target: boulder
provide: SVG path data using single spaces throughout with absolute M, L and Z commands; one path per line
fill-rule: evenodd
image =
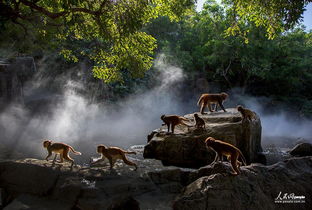
M 209 136 L 219 139 L 237 146 L 243 153 L 248 163 L 255 162 L 265 163 L 265 158 L 262 154 L 261 139 L 261 122 L 258 115 L 252 122 L 242 120 L 241 114 L 235 108 L 229 108 L 226 113 L 222 111 L 205 114 L 196 113 L 206 122 L 206 129 L 196 129 L 192 127 L 189 128 L 181 125 L 177 126 L 174 134 L 170 133 L 167 133 L 167 127 L 164 126 L 159 129 L 153 131 L 148 137 L 148 143 L 144 149 L 144 158 L 154 158 L 162 161 L 163 165 L 169 165 L 192 168 L 198 168 L 211 163 L 215 156 L 214 152 L 206 148 L 204 141 Z M 184 115 L 184 117 L 190 120 L 189 124 L 195 124 L 193 114 Z
M 312 144 L 308 143 L 301 143 L 297 145 L 289 152 L 292 156 L 312 156 Z
M 287 209 L 288 205 L 275 203 L 275 199 L 281 192 L 283 198 L 286 192 L 288 197 L 299 196 L 306 196 L 304 204 L 294 204 L 300 209 L 311 209 L 311 188 L 309 184 L 312 179 L 312 157 L 297 157 L 269 166 L 257 164 L 241 167 L 242 174 L 235 176 L 231 175 L 231 165 L 227 162 L 220 162 L 197 169 L 191 169 L 171 167 L 160 167 L 156 160 L 141 160 L 138 171 L 131 171 L 130 167 L 117 163 L 113 171 L 109 170 L 109 165 L 93 167 L 83 166 L 76 166 L 71 168 L 69 163 L 52 165 L 51 162 L 33 159 L 28 159 L 17 161 L 8 161 L 0 162 L 0 184 L 2 208 L 7 209 L 82 209 L 86 210 L 109 209 L 171 209 L 173 203 L 175 209 L 257 209 L 261 208 L 268 209 L 282 208 Z M 145 167 L 146 163 L 150 167 Z
M 266 166 L 259 164 L 252 164 L 246 167 L 242 167 L 242 174 L 237 176 L 233 176 L 228 173 L 224 174 L 217 173 L 199 178 L 184 188 L 183 192 L 176 198 L 173 205 L 175 210 L 198 209 L 256 209 L 294 209 L 292 208 L 308 209 L 312 209 L 312 201 L 310 196 L 312 193 L 312 189 L 308 183 L 312 180 L 312 157 L 304 157 L 300 158 L 294 158 L 283 161 L 270 166 Z M 299 195 L 300 198 L 294 198 Z

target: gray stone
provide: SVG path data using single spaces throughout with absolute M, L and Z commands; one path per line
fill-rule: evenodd
M 290 154 L 293 156 L 312 156 L 312 144 L 308 143 L 301 143 L 297 145 L 290 151 Z
M 268 209 L 291 209 L 295 208 L 304 209 L 312 209 L 312 201 L 310 195 L 312 195 L 312 189 L 309 184 L 312 179 L 312 157 L 304 157 L 302 158 L 295 158 L 280 162 L 270 166 L 266 166 L 259 164 L 252 164 L 246 167 L 242 167 L 242 175 L 234 176 L 227 174 L 215 174 L 208 176 L 204 176 L 189 184 L 179 196 L 175 199 L 174 206 L 174 210 L 195 209 L 201 210 L 208 209 L 253 209 L 257 210 Z M 279 204 L 274 202 L 280 193 L 285 194 L 290 194 L 294 193 L 295 196 L 305 196 L 305 203 Z
M 220 111 L 202 115 L 198 113 L 200 117 L 204 119 L 206 124 L 206 129 L 195 129 L 194 127 L 188 128 L 185 126 L 177 126 L 174 134 L 166 132 L 167 128 L 164 126 L 157 130 L 153 131 L 151 135 L 149 135 L 149 141 L 144 150 L 144 158 L 154 158 L 162 161 L 163 165 L 169 165 L 192 168 L 198 168 L 211 163 L 215 156 L 214 152 L 206 148 L 204 141 L 209 136 L 219 139 L 237 146 L 243 153 L 248 163 L 255 162 L 265 163 L 265 157 L 261 154 L 262 150 L 261 145 L 261 122 L 258 116 L 252 122 L 246 121 L 242 122 L 241 114 L 236 109 L 232 108 L 227 110 L 227 112 Z M 184 116 L 190 120 L 189 124 L 194 124 L 193 114 L 189 114 Z

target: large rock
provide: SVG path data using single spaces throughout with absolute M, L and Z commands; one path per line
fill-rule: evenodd
M 61 209 L 82 209 L 86 210 L 109 209 L 139 209 L 141 205 L 142 199 L 147 200 L 145 205 L 143 201 L 143 210 L 146 205 L 157 209 L 157 205 L 163 205 L 169 201 L 156 202 L 157 195 L 165 195 L 169 194 L 160 190 L 150 179 L 145 173 L 145 168 L 133 171 L 131 167 L 119 162 L 115 164 L 114 170 L 111 171 L 109 165 L 105 162 L 101 165 L 93 167 L 82 167 L 78 165 L 70 168 L 70 163 L 59 164 L 35 159 L 25 159 L 16 161 L 6 161 L 0 162 L 0 202 L 0 208 L 5 207 L 5 209 L 44 209 L 48 210 Z M 180 193 L 181 188 L 174 193 Z M 170 203 L 174 199 L 171 195 Z
M 289 152 L 292 156 L 312 156 L 312 144 L 308 143 L 301 143 L 297 145 Z
M 175 210 L 182 210 L 195 209 L 199 210 L 212 209 L 252 209 L 256 210 L 267 209 L 312 209 L 312 199 L 311 201 L 312 189 L 309 183 L 312 181 L 312 157 L 304 157 L 302 158 L 295 158 L 280 162 L 270 166 L 266 166 L 258 164 L 253 164 L 246 167 L 242 167 L 242 174 L 238 176 L 233 176 L 228 173 L 224 174 L 217 173 L 209 176 L 204 176 L 189 184 L 184 190 L 176 199 L 173 206 Z M 294 196 L 300 196 L 301 198 L 294 199 Z
M 244 155 L 248 163 L 255 162 L 265 163 L 265 157 L 261 154 L 262 150 L 261 145 L 261 122 L 258 116 L 252 122 L 246 121 L 242 122 L 241 114 L 236 109 L 232 108 L 227 110 L 227 112 L 220 111 L 202 115 L 198 113 L 200 117 L 204 119 L 206 124 L 206 129 L 195 129 L 194 127 L 188 128 L 185 126 L 177 126 L 174 134 L 167 133 L 167 127 L 164 126 L 152 132 L 148 137 L 149 142 L 144 149 L 144 158 L 154 158 L 162 161 L 163 165 L 171 165 L 183 167 L 197 168 L 209 164 L 215 156 L 214 152 L 206 148 L 204 141 L 207 137 L 211 136 L 217 139 L 220 139 L 230 143 L 238 147 Z M 193 115 L 192 113 L 184 116 L 192 121 L 190 123 L 194 124 Z
M 117 162 L 113 171 L 109 171 L 109 164 L 95 167 L 77 166 L 70 168 L 70 164 L 57 164 L 53 165 L 49 162 L 33 159 L 27 159 L 19 161 L 10 161 L 0 162 L 0 180 L 1 200 L 4 204 L 0 208 L 9 209 L 44 209 L 48 210 L 61 209 L 82 209 L 86 210 L 109 209 L 172 209 L 172 203 L 176 209 L 230 209 L 255 209 L 259 208 L 268 209 L 283 207 L 287 209 L 287 205 L 273 204 L 279 192 L 286 193 L 293 193 L 297 196 L 306 196 L 305 204 L 292 204 L 301 209 L 311 209 L 311 188 L 309 184 L 312 179 L 312 157 L 305 157 L 301 158 L 294 158 L 269 166 L 255 164 L 245 167 L 241 167 L 242 174 L 237 176 L 230 176 L 231 166 L 226 162 L 206 166 L 197 170 L 173 167 L 160 167 L 159 161 L 153 160 L 140 160 L 138 170 L 134 171 L 128 166 Z

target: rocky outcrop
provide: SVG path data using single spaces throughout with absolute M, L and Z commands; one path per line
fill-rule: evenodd
M 87 166 L 84 167 L 77 165 L 71 168 L 69 163 L 60 164 L 56 162 L 53 166 L 51 162 L 33 159 L 25 159 L 17 161 L 6 161 L 0 162 L 0 180 L 1 200 L 6 209 L 66 209 L 90 209 L 94 210 L 107 209 L 131 209 L 135 210 L 140 209 L 147 209 L 147 205 L 152 206 L 156 209 L 161 205 L 170 206 L 165 202 L 170 202 L 174 198 L 170 192 L 168 197 L 160 202 L 156 202 L 157 196 L 167 195 L 165 189 L 161 189 L 156 186 L 145 173 L 144 167 L 135 171 L 131 168 L 119 162 L 115 163 L 115 170 L 110 171 L 108 162 L 91 168 Z
M 214 152 L 206 149 L 204 141 L 209 136 L 226 141 L 238 147 L 243 153 L 248 163 L 255 162 L 265 163 L 265 157 L 261 154 L 262 150 L 261 145 L 261 122 L 258 116 L 252 122 L 246 121 L 242 122 L 241 114 L 235 109 L 231 108 L 225 113 L 223 111 L 210 113 L 203 115 L 198 113 L 200 117 L 204 119 L 206 124 L 206 129 L 195 129 L 194 127 L 188 128 L 184 126 L 177 126 L 175 134 L 167 133 L 167 128 L 164 126 L 159 129 L 152 132 L 148 137 L 148 143 L 144 149 L 144 158 L 154 158 L 162 161 L 163 165 L 172 165 L 182 167 L 198 168 L 209 164 L 215 156 Z M 192 124 L 194 124 L 193 117 L 193 113 L 183 116 L 189 119 Z
M 297 145 L 289 152 L 292 156 L 312 156 L 312 144 L 308 143 L 301 143 Z
M 232 176 L 228 174 L 214 173 L 208 176 L 204 176 L 189 184 L 176 199 L 173 206 L 175 210 L 192 209 L 255 209 L 292 209 L 296 208 L 305 209 L 312 209 L 312 201 L 311 199 L 312 189 L 308 183 L 312 180 L 312 157 L 305 157 L 303 158 L 295 158 L 280 162 L 270 166 L 266 166 L 259 164 L 253 164 L 246 167 L 242 167 L 242 174 L 238 176 Z M 295 196 L 301 196 L 299 197 L 295 198 Z
M 302 157 L 294 158 L 269 166 L 254 164 L 241 168 L 242 174 L 237 176 L 231 176 L 231 166 L 225 162 L 221 162 L 203 167 L 198 170 L 172 167 L 161 167 L 157 161 L 144 160 L 140 161 L 138 171 L 132 171 L 130 167 L 117 162 L 114 170 L 110 172 L 108 163 L 101 166 L 91 167 L 78 165 L 71 168 L 69 164 L 57 164 L 53 165 L 49 162 L 33 159 L 28 159 L 17 161 L 8 161 L 0 162 L 0 180 L 1 200 L 6 210 L 15 209 L 83 209 L 87 210 L 110 209 L 173 209 L 224 209 L 287 209 L 287 204 L 275 204 L 275 199 L 279 194 L 292 193 L 296 196 L 305 196 L 304 203 L 291 204 L 301 209 L 311 209 L 311 197 L 312 191 L 309 184 L 312 179 L 312 157 Z

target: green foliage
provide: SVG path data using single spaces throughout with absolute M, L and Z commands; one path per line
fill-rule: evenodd
M 204 9 L 198 14 L 178 23 L 173 23 L 162 21 L 162 28 L 170 29 L 167 33 L 162 30 L 161 33 L 167 36 L 159 35 L 153 24 L 147 27 L 147 31 L 152 31 L 153 36 L 158 37 L 158 42 L 164 43 L 161 48 L 169 54 L 171 59 L 178 65 L 183 67 L 190 80 L 195 80 L 199 78 L 205 78 L 210 82 L 217 82 L 223 90 L 233 88 L 238 88 L 244 93 L 248 93 L 254 95 L 268 96 L 284 102 L 301 110 L 303 114 L 307 114 L 309 109 L 309 102 L 312 98 L 312 32 L 305 32 L 303 28 L 298 27 L 287 32 L 277 34 L 274 40 L 267 39 L 264 26 L 257 26 L 253 23 L 245 24 L 239 24 L 238 27 L 243 31 L 249 31 L 243 36 L 239 35 L 229 36 L 224 32 L 233 23 L 233 11 L 231 7 L 224 7 L 219 5 L 214 1 L 207 1 L 204 6 Z M 159 19 L 155 23 L 160 23 Z M 170 30 L 174 28 L 175 32 Z M 247 38 L 248 44 L 245 43 Z
M 107 82 L 122 81 L 120 70 L 127 69 L 133 77 L 142 77 L 152 64 L 152 59 L 151 55 L 156 47 L 156 40 L 151 36 L 144 32 L 140 31 L 144 25 L 161 15 L 168 16 L 171 21 L 176 21 L 194 7 L 194 0 L 120 0 L 116 1 L 110 0 L 39 0 L 35 1 L 27 0 L 20 0 L 4 1 L 0 1 L 0 18 L 5 28 L 12 27 L 11 23 L 16 24 L 28 34 L 28 30 L 37 37 L 40 35 L 55 47 L 60 50 L 60 54 L 71 61 L 76 62 L 82 57 L 88 57 L 96 63 L 93 70 L 94 76 Z M 79 48 L 80 43 L 89 44 L 84 48 Z
M 240 24 L 254 23 L 258 27 L 264 27 L 266 30 L 266 36 L 270 39 L 275 38 L 279 32 L 290 29 L 302 19 L 302 15 L 304 11 L 304 7 L 312 0 L 297 0 L 295 1 L 283 0 L 228 0 L 223 2 L 231 6 L 233 15 L 236 17 L 232 24 L 232 26 L 227 29 L 226 33 L 229 35 L 243 34 L 245 37 L 247 31 L 241 30 Z

